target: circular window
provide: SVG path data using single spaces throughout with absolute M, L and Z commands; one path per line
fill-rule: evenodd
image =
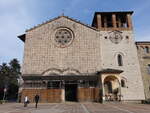
M 72 42 L 73 38 L 73 36 L 71 30 L 65 28 L 62 28 L 58 29 L 55 33 L 55 39 L 54 37 L 55 44 L 56 42 L 59 47 L 64 47 L 68 45 Z

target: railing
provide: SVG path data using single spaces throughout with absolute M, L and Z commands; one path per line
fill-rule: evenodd
M 109 94 L 108 94 L 106 95 L 105 96 L 105 101 L 121 101 L 121 99 L 122 95 Z

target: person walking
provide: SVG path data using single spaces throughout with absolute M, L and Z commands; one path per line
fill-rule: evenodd
M 24 99 L 24 107 L 27 107 L 27 105 L 29 101 L 27 96 L 25 96 Z
M 34 97 L 35 101 L 36 104 L 35 105 L 35 108 L 37 108 L 37 105 L 39 101 L 39 95 L 36 94 L 35 99 Z

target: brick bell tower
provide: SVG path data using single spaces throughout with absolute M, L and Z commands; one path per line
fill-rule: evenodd
M 92 23 L 92 27 L 96 27 L 98 29 L 102 31 L 117 30 L 131 30 L 133 29 L 132 25 L 132 21 L 131 16 L 133 13 L 133 11 L 130 11 L 126 12 L 95 12 L 94 18 Z

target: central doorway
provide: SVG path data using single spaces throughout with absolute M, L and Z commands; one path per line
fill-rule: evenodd
M 77 84 L 65 84 L 65 100 L 68 101 L 77 101 Z

